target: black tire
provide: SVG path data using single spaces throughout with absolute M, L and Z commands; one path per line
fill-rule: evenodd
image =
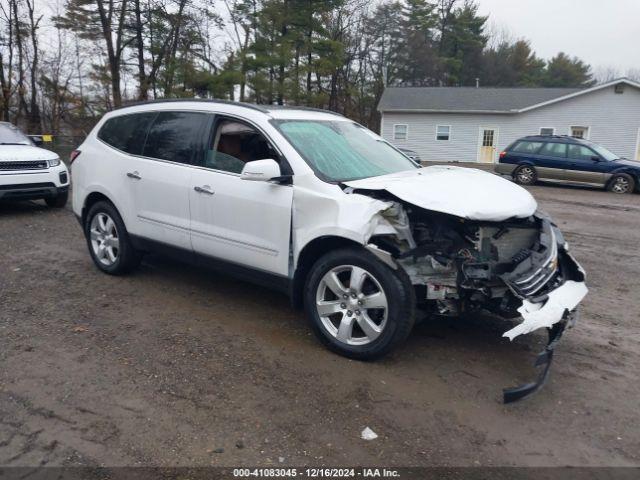
M 514 181 L 519 184 L 524 185 L 532 185 L 536 183 L 537 179 L 537 173 L 535 167 L 528 165 L 522 165 L 515 170 L 513 174 Z
M 305 312 L 315 334 L 324 345 L 334 352 L 349 358 L 360 360 L 372 360 L 384 356 L 407 338 L 414 326 L 416 302 L 414 290 L 405 272 L 401 269 L 393 270 L 364 249 L 352 248 L 344 248 L 326 254 L 316 261 L 305 283 L 304 300 Z M 366 319 L 373 319 L 377 314 L 382 317 L 382 312 L 386 310 L 386 322 L 378 325 L 383 325 L 382 330 L 375 339 L 365 344 L 353 345 L 339 340 L 328 329 L 323 322 L 316 306 L 316 300 L 325 274 L 341 266 L 353 266 L 366 270 L 368 277 L 363 283 L 363 291 L 369 287 L 382 291 L 386 297 L 387 309 L 381 310 L 362 308 L 362 312 L 357 311 L 357 316 L 353 314 L 354 333 L 358 329 L 366 335 L 359 325 Z M 346 318 L 345 309 L 341 313 L 337 313 L 339 325 L 339 318 Z
M 635 181 L 633 177 L 624 173 L 616 174 L 612 177 L 607 185 L 607 190 L 614 193 L 619 194 L 624 194 L 633 193 L 635 189 Z
M 89 211 L 86 216 L 84 227 L 84 231 L 89 252 L 96 266 L 105 273 L 112 275 L 122 275 L 128 273 L 139 265 L 143 255 L 133 247 L 124 223 L 116 208 L 110 203 L 106 201 L 99 201 L 90 207 Z M 92 245 L 91 230 L 91 226 L 94 218 L 101 214 L 105 214 L 114 222 L 118 241 L 119 242 L 116 259 L 112 264 L 108 265 L 99 259 Z
M 63 208 L 66 206 L 68 199 L 68 192 L 64 192 L 57 195 L 58 196 L 45 198 L 45 202 L 48 207 L 55 208 Z

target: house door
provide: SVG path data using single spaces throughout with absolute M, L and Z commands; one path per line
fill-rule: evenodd
M 498 133 L 498 129 L 481 127 L 480 130 L 480 139 L 479 162 L 484 163 L 494 163 L 496 156 L 496 149 Z

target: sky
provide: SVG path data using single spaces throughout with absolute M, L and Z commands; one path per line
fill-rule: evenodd
M 560 51 L 580 57 L 594 68 L 601 67 L 613 67 L 623 73 L 630 69 L 640 69 L 640 0 L 478 0 L 481 15 L 490 15 L 489 23 L 498 28 L 506 28 L 515 39 L 523 37 L 530 40 L 533 48 L 539 57 L 549 59 Z

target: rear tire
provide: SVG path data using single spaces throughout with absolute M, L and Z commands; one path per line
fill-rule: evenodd
M 615 174 L 610 180 L 607 186 L 607 190 L 614 193 L 618 194 L 622 194 L 633 193 L 635 189 L 635 183 L 634 178 L 627 174 L 621 173 L 619 174 Z
M 524 185 L 532 185 L 536 183 L 537 179 L 537 174 L 536 170 L 533 166 L 527 165 L 523 165 L 516 169 L 513 175 L 514 180 L 519 184 Z
M 68 192 L 64 192 L 57 195 L 58 196 L 45 198 L 45 202 L 49 208 L 63 208 L 66 206 L 68 199 Z
M 413 328 L 415 320 L 415 292 L 407 276 L 402 269 L 393 270 L 368 252 L 357 248 L 345 248 L 328 253 L 315 262 L 306 281 L 304 296 L 305 311 L 315 334 L 324 345 L 334 352 L 349 358 L 361 360 L 370 360 L 382 357 L 405 340 Z
M 105 273 L 113 275 L 120 275 L 128 273 L 140 264 L 142 256 L 133 246 L 123 221 L 117 210 L 110 202 L 100 201 L 93 204 L 85 218 L 84 231 L 90 254 L 96 266 Z

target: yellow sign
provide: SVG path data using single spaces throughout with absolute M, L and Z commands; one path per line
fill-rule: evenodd
M 43 134 L 42 137 L 42 141 L 45 142 L 52 142 L 53 140 L 53 136 L 49 134 Z

